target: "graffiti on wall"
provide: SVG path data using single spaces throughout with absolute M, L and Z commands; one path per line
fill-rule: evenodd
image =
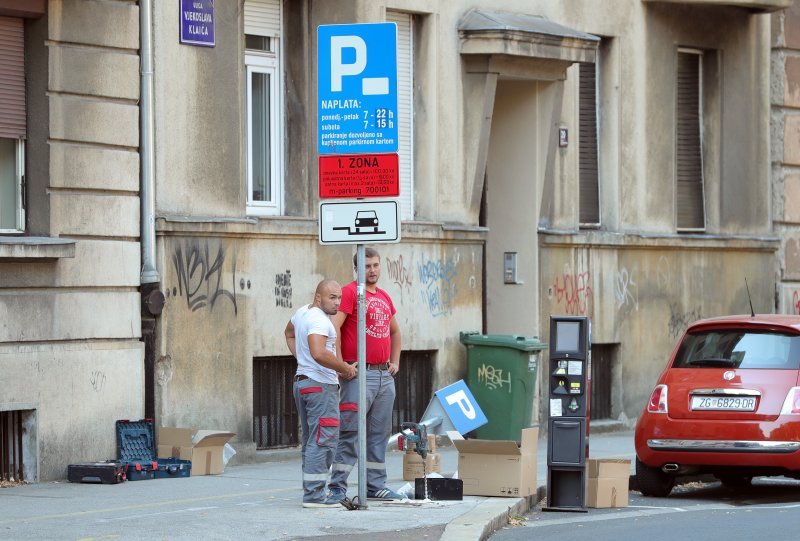
M 696 309 L 686 312 L 681 312 L 679 306 L 671 303 L 670 310 L 669 332 L 672 339 L 676 339 L 689 325 L 691 323 L 702 318 L 700 310 Z
M 433 317 L 444 315 L 449 315 L 452 311 L 458 291 L 458 287 L 456 281 L 458 274 L 456 266 L 457 262 L 453 257 L 448 259 L 428 260 L 421 261 L 417 265 L 421 297 Z
M 638 287 L 635 280 L 636 267 L 635 265 L 630 273 L 627 268 L 624 267 L 615 274 L 614 281 L 614 292 L 617 304 L 617 308 L 621 309 L 626 306 L 630 306 L 636 310 L 639 310 L 638 295 Z
M 478 369 L 478 382 L 483 384 L 491 390 L 499 389 L 503 390 L 504 386 L 508 385 L 508 393 L 511 393 L 511 372 L 490 365 L 482 364 Z
M 227 258 L 225 249 L 220 243 L 214 249 L 210 246 L 208 241 L 203 242 L 192 240 L 177 244 L 172 255 L 172 259 L 178 279 L 178 288 L 173 288 L 172 295 L 177 296 L 185 296 L 188 308 L 193 312 L 207 307 L 211 311 L 221 301 L 228 301 L 233 308 L 234 314 L 238 314 L 235 285 L 236 281 L 236 270 L 235 257 Z M 230 290 L 227 286 L 229 282 L 222 280 L 227 272 L 230 276 Z
M 287 270 L 283 273 L 275 274 L 275 286 L 274 290 L 275 296 L 275 307 L 292 308 L 292 295 L 291 270 Z
M 100 392 L 103 390 L 106 380 L 106 374 L 102 371 L 96 370 L 91 372 L 90 379 L 90 383 L 95 392 Z
M 549 298 L 555 299 L 556 305 L 563 307 L 565 315 L 589 315 L 591 311 L 592 295 L 592 289 L 590 284 L 591 276 L 588 271 L 580 272 L 573 272 L 569 264 L 565 264 L 563 271 L 560 275 L 555 276 L 553 283 L 548 292 Z
M 790 309 L 792 310 L 792 315 L 800 315 L 800 291 L 794 290 L 792 294 L 792 301 Z
M 390 280 L 397 285 L 400 291 L 400 299 L 402 303 L 404 290 L 410 291 L 413 285 L 413 275 L 409 267 L 405 263 L 402 255 L 399 255 L 397 259 L 393 259 L 389 257 L 386 258 L 386 266 L 387 274 Z

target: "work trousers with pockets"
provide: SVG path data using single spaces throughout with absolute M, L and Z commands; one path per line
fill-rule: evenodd
M 337 446 L 339 430 L 339 384 L 320 383 L 310 378 L 294 382 L 293 393 L 301 424 L 303 490 L 303 502 L 318 502 L 325 499 L 325 488 Z
M 366 370 L 366 440 L 367 460 L 366 464 L 368 492 L 373 492 L 384 488 L 387 476 L 385 460 L 387 442 L 391 431 L 392 414 L 396 391 L 394 377 L 386 370 Z M 340 395 L 340 435 L 329 487 L 347 490 L 347 479 L 358 459 L 358 377 L 351 380 L 340 379 L 341 388 Z

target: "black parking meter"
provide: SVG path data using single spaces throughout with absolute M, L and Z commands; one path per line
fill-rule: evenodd
M 586 512 L 586 460 L 588 456 L 588 442 L 591 362 L 590 351 L 591 321 L 586 317 L 564 316 L 552 316 L 550 320 L 550 348 L 548 373 L 549 379 L 548 454 L 547 505 L 544 510 Z

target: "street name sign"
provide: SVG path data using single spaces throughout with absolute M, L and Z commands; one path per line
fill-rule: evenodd
M 397 97 L 397 28 L 395 23 L 365 23 L 361 24 L 324 25 L 318 26 L 318 151 L 320 155 L 341 153 L 372 154 L 398 152 Z
M 319 198 L 328 198 L 397 197 L 400 193 L 399 170 L 399 159 L 397 153 L 391 154 L 366 154 L 350 155 L 342 154 L 319 156 Z
M 396 243 L 400 241 L 399 205 L 397 200 L 366 199 L 368 200 L 338 201 L 321 201 L 319 207 L 319 240 L 321 244 L 359 244 Z

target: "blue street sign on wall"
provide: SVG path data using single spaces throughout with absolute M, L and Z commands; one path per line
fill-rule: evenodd
M 214 0 L 181 0 L 180 5 L 180 18 L 181 22 L 180 33 L 180 43 L 195 45 L 215 47 Z
M 337 153 L 360 154 L 390 153 L 398 151 L 397 98 L 397 30 L 395 23 L 369 23 L 365 24 L 327 25 L 318 26 L 318 151 L 320 155 Z

